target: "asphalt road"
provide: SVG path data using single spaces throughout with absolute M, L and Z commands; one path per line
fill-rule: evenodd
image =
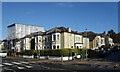
M 103 57 L 103 61 L 104 60 L 115 62 L 120 62 L 120 51 L 116 51 L 118 52 L 113 52 L 112 54 L 105 57 Z
M 32 72 L 30 71 L 36 72 L 34 71 L 41 72 L 39 71 L 44 72 L 53 71 L 57 72 L 58 71 L 64 72 L 63 71 L 69 72 L 84 71 L 90 71 L 95 72 L 93 71 L 97 72 L 95 70 L 99 71 L 100 69 L 100 71 L 103 70 L 101 71 L 110 70 L 108 71 L 110 72 L 110 71 L 113 72 L 114 69 L 117 72 L 119 72 L 120 70 L 120 66 L 116 67 L 118 66 L 115 66 L 115 64 L 116 62 L 111 62 L 111 64 L 107 65 L 108 63 L 103 62 L 102 60 L 106 59 L 110 60 L 112 55 L 113 57 L 114 55 L 117 56 L 115 55 L 119 56 L 119 54 L 120 53 L 116 52 L 114 53 L 108 57 L 108 56 L 103 59 L 96 59 L 96 60 L 94 59 L 86 62 L 78 61 L 75 62 L 75 61 L 61 63 L 51 62 L 46 62 L 38 61 L 28 60 L 20 58 L 2 58 L 2 63 L 1 61 L 0 67 L 2 67 L 2 71 L 5 72 L 20 72 L 18 71 L 23 72 L 29 71 Z M 118 63 L 119 59 L 117 59 L 117 63 Z M 114 59 L 112 60 L 114 61 Z

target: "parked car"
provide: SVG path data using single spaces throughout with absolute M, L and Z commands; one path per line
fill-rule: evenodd
M 102 50 L 98 52 L 98 57 L 103 57 L 111 54 L 112 52 L 109 50 Z
M 7 56 L 7 52 L 5 51 L 0 51 L 0 57 L 6 57 Z
M 118 48 L 118 51 L 120 51 L 120 45 Z
M 108 55 L 112 54 L 111 50 L 109 49 L 107 49 L 106 52 L 107 56 Z
M 114 47 L 112 50 L 112 52 L 115 52 L 119 50 L 119 47 Z
M 104 57 L 106 55 L 106 51 L 104 50 L 100 50 L 102 51 L 99 51 L 97 56 L 100 57 Z

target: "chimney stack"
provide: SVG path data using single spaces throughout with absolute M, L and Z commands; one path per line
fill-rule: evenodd
M 70 31 L 71 33 L 71 28 L 67 28 L 69 33 Z

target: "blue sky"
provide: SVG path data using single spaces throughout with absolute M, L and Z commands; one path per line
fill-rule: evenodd
M 12 24 L 15 23 L 23 24 L 28 25 L 44 26 L 45 30 L 48 30 L 57 26 L 60 27 L 60 26 L 69 27 L 73 30 L 76 31 L 81 32 L 85 31 L 86 28 L 88 28 L 88 31 L 92 31 L 98 33 L 102 33 L 103 31 L 107 31 L 106 32 L 112 29 L 116 32 L 118 32 L 118 3 L 116 2 L 6 2 L 2 4 L 2 39 L 5 39 L 7 36 L 7 26 Z

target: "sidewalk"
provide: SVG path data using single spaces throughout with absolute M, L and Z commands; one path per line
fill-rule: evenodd
M 35 59 L 27 58 L 17 57 L 13 57 L 9 56 L 6 58 L 11 58 L 15 59 L 13 58 L 18 59 L 29 61 L 41 62 L 54 63 L 66 65 L 71 64 L 69 65 L 76 64 L 80 64 L 93 65 L 97 65 L 110 66 L 120 66 L 120 62 L 112 62 L 104 61 L 100 61 L 86 60 L 81 60 L 79 59 L 67 61 L 60 61 L 56 60 L 44 59 Z

